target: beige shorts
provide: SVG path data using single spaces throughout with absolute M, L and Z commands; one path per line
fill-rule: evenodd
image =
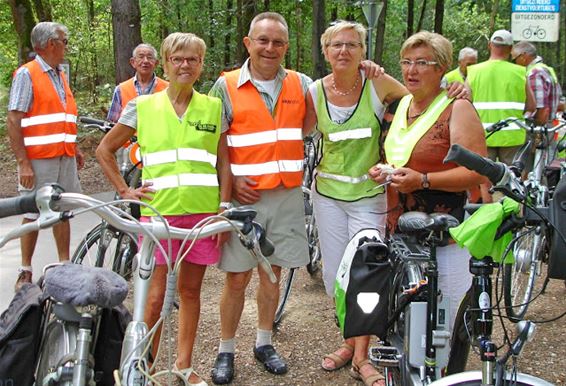
M 19 184 L 20 179 L 18 169 L 18 190 L 21 195 L 27 195 L 46 184 L 56 183 L 63 187 L 65 192 L 79 193 L 82 191 L 79 179 L 75 157 L 62 156 L 53 158 L 43 159 L 32 159 L 31 161 L 35 177 L 34 186 L 32 189 L 25 188 Z M 28 213 L 24 215 L 25 219 L 35 220 L 39 215 L 35 213 Z
M 258 211 L 255 221 L 265 226 L 267 237 L 275 244 L 275 252 L 268 259 L 272 265 L 288 268 L 296 268 L 306 265 L 309 261 L 308 248 L 305 229 L 305 219 L 302 189 L 300 187 L 289 189 L 281 187 L 270 190 L 260 190 L 261 199 L 252 206 Z M 245 272 L 257 266 L 258 262 L 241 244 L 236 235 L 232 232 L 231 238 L 223 247 L 220 261 L 218 267 L 227 272 Z M 238 201 L 233 201 L 235 206 L 241 205 Z

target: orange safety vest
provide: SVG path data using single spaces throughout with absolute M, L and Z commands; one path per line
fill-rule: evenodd
M 30 72 L 33 88 L 33 102 L 30 109 L 22 118 L 21 125 L 25 149 L 29 159 L 41 159 L 65 156 L 74 157 L 75 153 L 77 129 L 77 107 L 72 93 L 69 87 L 64 74 L 60 74 L 66 94 L 66 107 L 62 104 L 59 96 L 47 72 L 43 71 L 40 64 L 34 60 L 23 65 Z
M 227 90 L 233 107 L 233 118 L 227 136 L 232 173 L 236 176 L 246 176 L 258 183 L 253 188 L 257 190 L 264 189 L 272 189 L 282 184 L 288 188 L 300 186 L 302 182 L 304 152 L 302 134 L 303 119 L 305 115 L 305 100 L 299 76 L 296 72 L 288 70 L 274 111 L 274 117 L 269 111 L 259 93 L 250 81 L 237 88 L 237 84 L 240 74 L 240 69 L 223 74 L 226 80 Z
M 134 85 L 134 77 L 120 83 L 118 87 L 119 87 L 121 99 L 121 104 L 123 110 L 128 102 L 138 96 L 136 89 Z M 161 91 L 168 87 L 168 82 L 158 77 L 155 78 L 156 83 L 154 88 L 153 93 Z

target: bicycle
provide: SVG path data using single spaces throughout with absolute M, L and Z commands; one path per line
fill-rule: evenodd
M 71 259 L 74 264 L 87 264 L 98 267 L 106 267 L 121 275 L 127 280 L 131 277 L 133 257 L 137 251 L 137 243 L 134 235 L 121 232 L 103 220 L 86 234 L 84 239 L 80 242 Z M 141 182 L 141 163 L 136 139 L 134 136 L 117 154 L 120 171 L 128 186 L 138 187 Z M 80 117 L 79 121 L 87 128 L 99 130 L 105 134 L 113 127 L 113 123 L 88 117 Z M 139 205 L 133 203 L 128 206 L 124 205 L 122 209 L 127 210 L 136 218 L 140 218 Z M 114 199 L 120 199 L 116 193 Z
M 507 315 L 514 321 L 520 320 L 525 316 L 536 285 L 537 278 L 542 275 L 542 263 L 547 261 L 550 238 L 550 230 L 540 218 L 536 217 L 525 222 L 524 227 L 519 229 L 517 234 L 525 237 L 518 237 L 513 249 L 514 263 L 504 265 L 505 273 L 503 277 L 504 298 Z M 544 180 L 546 170 L 553 158 L 550 153 L 551 140 L 555 132 L 566 126 L 566 122 L 562 122 L 551 128 L 542 127 L 526 124 L 516 118 L 510 118 L 497 122 L 486 130 L 491 133 L 503 129 L 511 124 L 515 124 L 528 132 L 528 140 L 518 151 L 513 161 L 513 165 L 523 170 L 534 146 L 534 155 L 533 166 L 524 184 L 529 205 L 539 208 L 547 208 L 553 187 L 548 187 Z
M 161 218 L 149 223 L 140 223 L 131 216 L 112 205 L 81 194 L 65 193 L 51 186 L 46 186 L 39 189 L 35 196 L 18 197 L 0 200 L 0 216 L 8 216 L 33 211 L 36 199 L 40 214 L 39 219 L 13 230 L 0 241 L 0 247 L 9 241 L 35 229 L 48 227 L 87 211 L 92 211 L 112 226 L 122 232 L 133 233 L 141 232 L 145 235 L 135 259 L 133 309 L 133 317 L 126 330 L 123 342 L 119 369 L 114 371 L 114 379 L 118 385 L 146 385 L 155 375 L 150 375 L 149 356 L 149 343 L 159 323 L 149 332 L 143 320 L 147 293 L 154 265 L 154 249 L 160 246 L 157 239 L 177 239 L 190 241 L 228 231 L 236 230 L 242 243 L 258 260 L 259 264 L 269 276 L 271 281 L 275 283 L 276 278 L 265 256 L 272 254 L 274 249 L 272 243 L 266 239 L 264 231 L 260 224 L 253 222 L 256 213 L 254 209 L 247 207 L 234 208 L 226 211 L 221 215 L 211 217 L 192 229 L 186 229 L 171 227 Z M 94 349 L 92 334 L 93 330 L 88 331 L 79 325 L 78 329 L 63 325 L 56 333 L 44 334 L 42 340 L 47 352 L 42 352 L 38 361 L 38 369 L 50 368 L 49 374 L 65 375 L 65 382 L 53 384 L 78 385 L 92 384 L 95 374 L 89 353 Z M 172 277 L 168 282 L 162 314 L 165 318 L 170 314 L 176 289 L 176 280 Z M 74 267 L 84 269 L 97 269 L 101 272 L 113 275 L 125 283 L 124 279 L 107 270 L 70 264 Z M 80 360 L 70 360 L 70 352 L 80 352 Z M 49 350 L 54 347 L 65 347 L 66 351 L 53 353 Z M 182 259 L 181 257 L 176 263 L 177 269 Z M 51 367 L 53 363 L 58 364 L 57 368 Z M 173 371 L 164 372 L 172 376 Z
M 309 254 L 309 262 L 306 267 L 311 276 L 315 275 L 321 268 L 322 265 L 320 247 L 318 237 L 318 231 L 315 218 L 313 212 L 313 207 L 311 195 L 311 187 L 313 180 L 316 165 L 319 159 L 318 146 L 320 139 L 320 135 L 318 132 L 304 138 L 304 154 L 303 173 L 302 188 L 304 200 L 305 214 L 305 225 Z M 287 269 L 282 267 L 280 281 L 280 293 L 278 305 L 275 315 L 274 322 L 274 327 L 278 326 L 282 320 L 287 302 L 289 298 L 296 273 L 296 268 Z

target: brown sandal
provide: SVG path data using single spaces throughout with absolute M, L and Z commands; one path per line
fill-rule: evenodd
M 385 380 L 384 376 L 378 372 L 368 359 L 366 359 L 357 365 L 353 361 L 349 373 L 353 378 L 363 382 L 365 386 L 373 386 L 375 382 Z M 373 369 L 374 368 L 376 372 L 364 378 L 364 377 L 359 370 L 366 365 L 370 365 Z M 385 382 L 379 384 L 385 385 Z
M 344 342 L 335 352 L 325 355 L 321 364 L 322 369 L 326 371 L 335 371 L 345 366 L 350 363 L 354 354 L 354 347 L 349 344 Z M 348 358 L 344 358 L 335 353 L 341 349 L 344 349 L 350 352 L 351 356 Z M 325 367 L 324 362 L 327 358 L 333 361 L 335 365 L 334 367 Z

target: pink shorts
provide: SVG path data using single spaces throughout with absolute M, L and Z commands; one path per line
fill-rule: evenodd
M 218 263 L 220 251 L 216 246 L 216 241 L 211 237 L 201 239 L 197 240 L 190 252 L 185 256 L 184 261 L 200 265 L 209 265 Z M 214 214 L 194 214 L 174 216 L 164 216 L 170 226 L 187 229 L 191 229 L 200 221 Z M 171 256 L 173 263 L 177 258 L 183 240 L 173 240 L 171 242 L 172 256 Z M 156 265 L 164 265 L 167 263 L 161 249 L 155 248 L 155 255 Z M 168 240 L 161 240 L 160 243 L 166 252 L 168 252 Z M 193 241 L 186 240 L 183 251 L 186 251 Z M 142 216 L 140 222 L 150 222 L 150 217 Z M 142 238 L 140 235 L 140 243 Z

